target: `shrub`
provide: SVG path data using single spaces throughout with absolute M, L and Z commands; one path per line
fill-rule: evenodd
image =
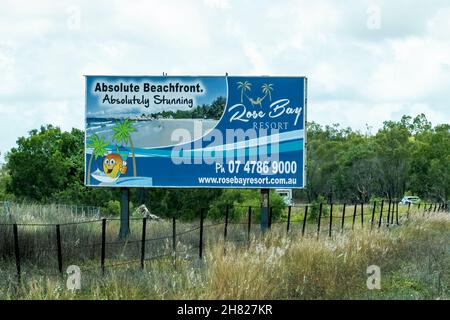
M 310 206 L 308 214 L 308 221 L 313 222 L 317 222 L 320 210 L 320 205 L 322 202 L 322 218 L 327 217 L 329 214 L 329 209 L 326 203 L 326 199 L 322 196 L 319 196 L 314 202 L 310 204 Z
M 114 200 L 109 200 L 104 210 L 104 213 L 109 216 L 116 216 L 120 214 L 120 201 Z

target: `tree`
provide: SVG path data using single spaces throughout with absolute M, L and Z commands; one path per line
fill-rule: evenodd
M 404 124 L 391 121 L 385 121 L 382 129 L 378 131 L 374 137 L 375 147 L 375 151 L 377 155 L 377 159 L 376 163 L 377 167 L 377 173 L 380 185 L 382 186 L 384 195 L 390 199 L 401 198 L 406 191 L 406 186 L 410 164 L 412 147 L 410 139 L 410 133 L 408 129 Z
M 73 176 L 76 172 L 74 166 L 73 157 L 80 147 L 77 143 L 75 136 L 81 133 L 76 129 L 72 129 L 72 134 L 62 131 L 58 128 L 49 125 L 38 130 L 31 130 L 28 138 L 20 137 L 17 141 L 17 147 L 12 149 L 6 156 L 6 168 L 10 176 L 10 180 L 7 185 L 7 191 L 13 194 L 18 198 L 25 198 L 38 201 L 49 199 L 56 193 L 65 188 Z
M 102 206 L 115 197 L 116 190 L 101 188 L 88 188 L 84 186 L 84 167 L 85 163 L 84 146 L 85 135 L 83 131 L 74 128 L 69 132 L 63 132 L 59 128 L 48 125 L 42 127 L 38 130 L 32 130 L 27 137 L 20 137 L 17 141 L 17 147 L 11 149 L 5 158 L 6 163 L 3 169 L 6 198 L 14 197 L 18 200 L 22 200 L 42 202 L 59 202 L 77 204 L 87 204 L 97 206 Z
M 450 125 L 446 124 L 437 126 L 433 129 L 424 130 L 418 133 L 415 137 L 413 144 L 414 145 L 410 170 L 409 186 L 412 192 L 422 197 L 442 201 L 446 201 L 450 193 Z

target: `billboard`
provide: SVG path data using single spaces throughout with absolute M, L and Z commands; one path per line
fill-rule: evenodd
M 86 76 L 86 101 L 85 185 L 90 186 L 123 187 L 184 187 L 233 188 L 302 188 L 305 184 L 305 147 L 306 77 L 198 76 Z

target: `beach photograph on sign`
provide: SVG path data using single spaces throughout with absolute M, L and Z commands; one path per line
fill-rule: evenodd
M 222 76 L 197 77 L 191 76 L 143 76 L 139 77 L 123 76 L 86 76 L 86 184 L 90 186 L 147 187 L 187 187 L 258 188 L 281 187 L 300 188 L 304 186 L 304 156 L 306 96 L 306 79 L 301 77 L 244 77 Z

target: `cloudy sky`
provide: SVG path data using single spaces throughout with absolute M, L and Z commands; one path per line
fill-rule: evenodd
M 222 0 L 172 1 L 41 1 L 0 0 L 0 151 L 2 155 L 13 146 L 18 137 L 43 124 L 51 123 L 69 131 L 71 127 L 84 128 L 84 74 L 121 75 L 159 75 L 166 71 L 169 75 L 221 75 L 227 72 L 231 75 L 302 75 L 309 77 L 308 119 L 324 124 L 338 123 L 365 131 L 366 123 L 375 130 L 387 119 L 397 120 L 404 114 L 416 115 L 423 112 L 434 124 L 450 122 L 449 100 L 450 68 L 450 1 L 397 0 L 337 1 L 305 1 L 299 0 L 277 1 Z

